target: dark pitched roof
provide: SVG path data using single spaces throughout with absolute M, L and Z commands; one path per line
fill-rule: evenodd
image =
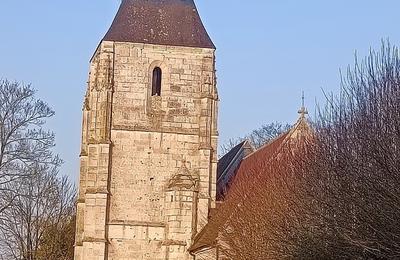
M 247 141 L 244 141 L 240 143 L 233 148 L 221 158 L 220 158 L 218 162 L 217 173 L 217 178 L 218 180 L 226 169 L 227 169 L 229 165 L 238 153 L 239 153 L 246 142 Z
M 256 150 L 252 146 L 249 141 L 245 140 L 237 145 L 233 148 L 218 161 L 217 174 L 217 192 L 216 197 L 217 201 L 222 201 L 229 189 L 229 185 L 231 181 L 234 177 L 240 165 L 243 158 L 254 152 Z
M 216 49 L 203 25 L 193 0 L 123 0 L 118 12 L 109 30 L 103 39 L 107 41 L 124 42 L 143 43 L 163 45 L 207 48 Z

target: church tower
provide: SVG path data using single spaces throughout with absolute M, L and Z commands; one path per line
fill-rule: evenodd
M 131 260 L 138 259 L 161 260 L 180 260 L 193 259 L 187 250 L 191 245 L 194 237 L 206 223 L 210 208 L 215 208 L 217 153 L 217 112 L 218 100 L 215 71 L 215 48 L 202 23 L 193 0 L 123 0 L 111 27 L 100 43 L 90 62 L 88 86 L 83 108 L 82 141 L 80 160 L 80 181 L 77 209 L 77 227 L 75 249 L 75 260 Z

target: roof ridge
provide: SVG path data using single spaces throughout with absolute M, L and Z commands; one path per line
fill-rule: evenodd
M 289 134 L 291 130 L 291 129 L 287 131 L 286 131 L 271 139 L 260 147 L 253 152 L 248 155 L 242 159 L 244 160 L 249 158 L 266 148 L 268 147 L 277 141 L 284 136 Z

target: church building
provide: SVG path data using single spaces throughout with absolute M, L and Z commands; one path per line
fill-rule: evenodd
M 133 260 L 137 259 L 170 260 L 219 259 L 215 241 L 203 241 L 210 215 L 216 211 L 217 197 L 222 199 L 228 185 L 245 157 L 256 151 L 246 141 L 238 146 L 218 163 L 217 151 L 218 129 L 217 125 L 219 100 L 216 82 L 215 47 L 203 25 L 193 0 L 123 0 L 110 28 L 99 44 L 90 62 L 89 77 L 83 109 L 79 191 L 77 206 L 77 223 L 74 260 Z

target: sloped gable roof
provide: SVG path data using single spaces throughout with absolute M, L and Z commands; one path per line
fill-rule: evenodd
M 237 182 L 245 181 L 248 178 L 252 178 L 247 174 L 254 171 L 252 170 L 260 163 L 267 163 L 279 150 L 281 146 L 287 138 L 290 132 L 286 132 L 260 148 L 242 160 L 236 175 L 232 181 L 232 186 Z M 219 228 L 224 225 L 229 218 L 231 214 L 230 210 L 234 210 L 231 208 L 227 208 L 222 204 L 216 211 L 214 215 L 210 217 L 209 222 L 201 231 L 196 237 L 193 244 L 189 250 L 193 252 L 201 249 L 207 247 L 213 246 L 218 236 Z M 227 196 L 229 197 L 229 191 Z
M 252 174 L 259 174 L 259 170 L 261 165 L 270 163 L 272 159 L 276 158 L 276 157 L 286 144 L 289 144 L 294 141 L 297 142 L 304 136 L 309 136 L 312 132 L 310 127 L 305 117 L 300 117 L 292 129 L 282 134 L 243 159 L 235 176 L 232 181 L 231 186 L 234 187 L 235 185 L 240 186 L 242 182 L 248 182 Z M 208 223 L 196 237 L 193 244 L 189 250 L 193 252 L 206 248 L 214 246 L 218 237 L 220 227 L 224 226 L 231 216 L 234 209 L 233 207 L 226 206 L 222 203 L 213 216 L 211 216 Z M 239 203 L 243 198 L 234 197 L 228 191 L 227 198 L 229 200 L 233 200 Z
M 222 157 L 219 159 L 218 164 L 217 175 L 217 179 L 219 179 L 224 172 L 232 161 L 238 154 L 243 147 L 245 145 L 246 141 L 242 141 L 242 142 L 238 144 Z

